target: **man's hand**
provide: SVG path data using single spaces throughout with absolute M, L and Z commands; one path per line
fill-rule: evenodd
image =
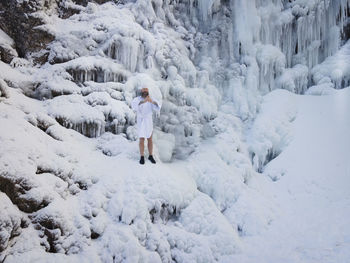
M 151 96 L 147 96 L 146 98 L 146 102 L 147 101 L 157 106 L 158 106 L 157 102 L 153 101 L 150 97 Z
M 147 102 L 153 103 L 153 102 L 149 96 L 147 96 L 144 100 L 140 101 L 139 104 L 140 105 Z
M 139 106 L 140 105 L 147 102 L 151 103 L 158 106 L 158 104 L 151 99 L 150 96 L 147 96 L 144 100 L 139 102 Z
M 150 96 L 147 96 L 145 100 L 147 102 L 153 103 L 152 98 L 151 100 Z

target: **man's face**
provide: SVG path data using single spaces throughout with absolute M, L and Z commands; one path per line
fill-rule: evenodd
M 147 97 L 149 93 L 148 92 L 148 88 L 142 88 L 141 91 L 141 95 L 144 99 L 145 98 Z

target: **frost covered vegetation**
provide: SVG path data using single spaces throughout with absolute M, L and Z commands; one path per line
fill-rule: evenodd
M 336 91 L 349 86 L 350 74 L 348 31 L 348 16 L 350 1 L 342 0 L 287 1 L 283 0 L 230 0 L 196 0 L 76 1 L 13 0 L 0 3 L 0 172 L 0 262 L 232 262 L 244 249 L 243 237 L 258 235 L 269 227 L 275 216 L 274 200 L 268 191 L 271 179 L 277 181 L 288 172 L 281 167 L 272 168 L 267 165 L 287 148 L 293 138 L 293 125 L 301 109 L 307 110 L 301 97 L 294 94 L 349 96 L 348 90 Z M 130 105 L 139 87 L 148 87 L 152 96 L 163 102 L 160 116 L 155 116 L 155 155 L 162 161 L 155 166 L 138 167 L 136 117 Z M 339 256 L 350 255 L 341 250 Z

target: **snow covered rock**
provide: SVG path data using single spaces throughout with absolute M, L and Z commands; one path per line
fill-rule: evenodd
M 293 137 L 293 131 L 291 128 L 291 124 L 295 119 L 297 115 L 296 104 L 296 95 L 287 91 L 281 90 L 275 90 L 265 96 L 261 108 L 260 113 L 254 121 L 249 131 L 250 143 L 249 149 L 253 165 L 256 170 L 260 172 L 263 171 L 265 165 L 281 153 Z M 275 106 L 278 105 L 279 112 L 275 112 Z
M 1 211 L 0 218 L 0 252 L 6 249 L 10 241 L 13 237 L 18 236 L 21 232 L 21 226 L 23 227 L 25 224 L 21 214 L 17 207 L 13 205 L 11 201 L 4 193 L 0 192 L 0 207 Z
M 348 41 L 339 51 L 332 56 L 328 57 L 325 61 L 318 65 L 313 68 L 311 72 L 312 74 L 313 80 L 316 85 L 325 86 L 327 83 L 329 87 L 333 87 L 337 89 L 346 87 L 350 85 L 350 66 L 349 62 L 350 50 L 350 42 Z
M 174 135 L 165 133 L 159 131 L 155 131 L 154 134 L 155 145 L 156 145 L 159 156 L 162 162 L 170 162 L 175 148 L 175 139 Z
M 8 90 L 8 86 L 6 82 L 2 79 L 0 79 L 0 97 L 3 97 L 8 98 L 9 96 Z
M 11 62 L 13 58 L 18 56 L 17 52 L 14 48 L 14 43 L 15 43 L 4 31 L 0 29 L 0 60 L 4 61 L 5 63 L 9 63 Z
M 99 111 L 92 107 L 86 104 L 82 96 L 74 95 L 58 96 L 51 101 L 50 101 L 48 113 L 52 116 L 64 127 L 73 129 L 89 137 L 95 137 L 100 136 L 104 132 L 105 122 L 105 118 L 103 114 Z
M 48 1 L 45 6 L 44 1 L 37 0 L 33 1 L 6 1 L 0 3 L 0 9 L 2 10 L 2 14 L 0 20 L 1 29 L 5 31 L 16 43 L 16 49 L 20 57 L 31 57 L 35 63 L 43 64 L 47 59 L 47 51 L 43 50 L 44 47 L 54 39 L 54 36 L 47 31 L 39 27 L 45 23 L 45 15 L 41 11 L 50 9 L 55 7 L 54 1 Z

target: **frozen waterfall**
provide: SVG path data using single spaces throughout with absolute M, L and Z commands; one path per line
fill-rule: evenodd
M 341 180 L 347 181 L 345 170 L 348 147 L 349 122 L 346 116 L 349 107 L 350 61 L 349 21 L 350 0 L 122 0 L 118 1 L 98 0 L 30 0 L 0 1 L 0 73 L 0 262 L 38 261 L 59 262 L 235 262 L 247 239 L 252 240 L 270 227 L 288 202 L 295 204 L 295 197 L 299 198 L 295 208 L 303 212 L 301 188 L 306 197 L 317 188 L 315 203 L 310 200 L 309 205 L 316 208 L 329 188 L 327 172 L 341 174 Z M 152 97 L 162 102 L 161 113 L 154 115 L 154 154 L 158 164 L 137 165 L 139 157 L 135 114 L 130 106 L 140 87 L 147 87 Z M 337 191 L 327 205 L 331 206 L 348 194 L 345 185 L 332 174 L 333 186 L 344 190 L 341 197 Z M 341 221 L 334 212 L 334 218 L 319 222 L 327 233 L 329 226 L 337 222 L 346 224 L 346 210 L 342 208 Z M 342 241 L 331 245 L 334 251 L 323 249 L 328 253 L 346 252 L 345 231 L 339 231 Z M 280 226 L 289 234 L 295 229 L 286 229 L 284 222 L 294 221 L 293 206 L 291 214 L 285 217 Z M 280 192 L 275 186 L 283 176 L 290 178 Z M 298 168 L 289 159 L 287 170 L 282 158 L 299 160 Z M 319 159 L 307 159 L 314 154 L 325 162 L 318 166 Z M 315 219 L 314 210 L 309 210 L 307 219 Z M 330 123 L 339 130 L 333 133 L 332 127 L 323 128 Z M 313 141 L 313 146 L 304 151 L 308 141 Z M 297 247 L 294 251 L 303 256 L 304 251 Z M 331 167 L 327 163 L 341 156 Z M 319 173 L 325 177 L 318 185 Z M 295 152 L 287 150 L 294 144 Z M 273 237 L 273 245 L 280 240 Z M 328 139 L 333 137 L 339 145 Z M 309 171 L 317 171 L 312 177 Z

